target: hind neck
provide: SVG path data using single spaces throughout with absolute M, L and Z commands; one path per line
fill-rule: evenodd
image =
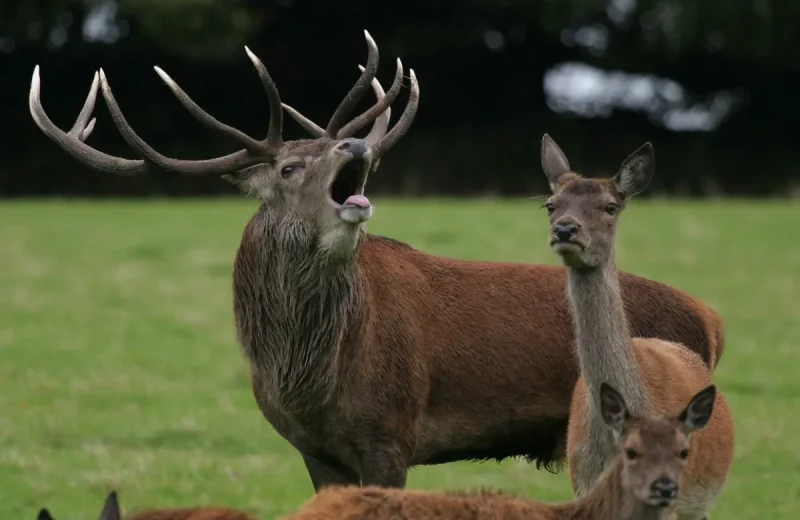
M 234 271 L 234 310 L 240 342 L 253 370 L 258 373 L 272 399 L 286 410 L 309 411 L 326 403 L 335 392 L 340 374 L 343 344 L 352 332 L 351 328 L 359 309 L 356 251 L 332 253 L 318 238 L 319 234 L 304 223 L 282 220 L 262 210 L 248 224 L 238 251 Z
M 640 416 L 645 415 L 647 408 L 647 394 L 634 352 L 624 308 L 615 260 L 613 255 L 605 262 L 596 268 L 580 268 L 568 267 L 568 297 L 572 311 L 575 330 L 576 346 L 581 374 L 587 386 L 588 408 L 593 417 L 591 422 L 603 428 L 597 400 L 601 383 L 606 382 L 619 391 L 625 400 L 631 413 Z

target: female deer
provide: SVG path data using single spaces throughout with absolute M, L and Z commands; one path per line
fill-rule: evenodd
M 656 413 L 669 416 L 695 391 L 711 383 L 711 371 L 698 356 L 682 345 L 652 338 L 631 338 L 623 306 L 615 259 L 615 238 L 617 219 L 629 199 L 646 188 L 653 175 L 654 159 L 652 146 L 648 142 L 624 160 L 618 174 L 611 179 L 587 179 L 572 171 L 566 157 L 556 143 L 545 133 L 542 144 L 542 165 L 553 193 L 546 204 L 551 226 L 549 244 L 567 267 L 567 291 L 574 323 L 580 373 L 572 398 L 567 444 L 568 462 L 573 487 L 579 496 L 587 494 L 601 473 L 608 467 L 617 450 L 616 444 L 604 425 L 602 413 L 591 396 L 596 394 L 606 380 L 621 392 L 634 415 Z M 731 465 L 734 442 L 734 427 L 730 411 L 720 393 L 716 398 L 717 411 L 708 428 L 692 439 L 682 492 L 675 508 L 680 519 L 700 519 L 705 517 L 723 486 Z M 651 319 L 665 319 L 664 312 Z
M 144 511 L 128 515 L 127 520 L 256 520 L 255 517 L 246 512 L 227 508 L 203 507 L 196 508 L 167 509 Z M 111 491 L 106 498 L 98 520 L 119 520 L 123 519 L 116 491 Z M 54 520 L 49 511 L 45 507 L 38 512 L 37 520 Z
M 577 500 L 559 504 L 548 504 L 488 491 L 441 494 L 428 492 L 367 487 L 328 488 L 314 497 L 297 513 L 286 520 L 318 520 L 335 518 L 343 520 L 367 519 L 376 520 L 432 519 L 511 520 L 665 520 L 673 517 L 672 507 L 678 496 L 678 485 L 686 460 L 685 454 L 690 445 L 691 432 L 704 428 L 713 412 L 716 389 L 711 385 L 694 396 L 684 410 L 676 418 L 666 419 L 656 416 L 640 419 L 633 419 L 621 395 L 608 384 L 601 384 L 597 405 L 607 429 L 617 440 L 618 454 L 590 492 Z

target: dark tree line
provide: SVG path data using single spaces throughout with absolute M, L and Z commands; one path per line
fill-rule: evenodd
M 326 122 L 367 58 L 362 29 L 368 29 L 381 49 L 380 79 L 388 88 L 396 56 L 417 73 L 421 90 L 420 109 L 412 129 L 384 161 L 369 185 L 370 191 L 422 194 L 532 194 L 546 190 L 537 155 L 542 132 L 548 132 L 561 144 L 577 168 L 588 173 L 606 172 L 647 139 L 655 144 L 658 170 L 652 191 L 688 194 L 787 194 L 797 189 L 799 155 L 794 124 L 800 114 L 800 32 L 792 29 L 800 20 L 800 2 L 777 0 L 432 0 L 419 1 L 237 0 L 7 0 L 0 5 L 0 106 L 3 152 L 0 156 L 0 195 L 187 195 L 235 192 L 221 179 L 177 178 L 167 173 L 141 178 L 117 177 L 89 170 L 70 158 L 36 128 L 28 112 L 27 97 L 34 64 L 41 67 L 43 105 L 55 123 L 68 130 L 79 111 L 96 69 L 102 67 L 128 120 L 149 143 L 168 156 L 199 159 L 236 150 L 236 145 L 209 132 L 188 115 L 155 75 L 152 65 L 163 67 L 198 103 L 221 120 L 261 139 L 268 121 L 267 101 L 243 48 L 247 44 L 268 67 L 285 100 L 322 125 Z M 134 157 L 114 128 L 101 96 L 96 109 L 98 124 L 88 143 L 111 154 Z M 287 117 L 285 137 L 303 137 L 303 131 Z M 567 71 L 590 70 L 589 76 L 568 76 Z M 404 92 L 395 104 L 398 115 L 406 99 Z

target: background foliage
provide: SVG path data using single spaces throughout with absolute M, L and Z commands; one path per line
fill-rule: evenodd
M 200 158 L 233 151 L 236 144 L 220 140 L 187 115 L 151 69 L 159 64 L 213 115 L 256 136 L 264 134 L 268 115 L 265 98 L 242 46 L 247 45 L 267 64 L 285 99 L 318 122 L 325 122 L 356 77 L 366 54 L 361 30 L 368 29 L 380 45 L 382 60 L 379 77 L 388 85 L 397 55 L 419 75 L 422 104 L 414 126 L 370 182 L 370 191 L 416 194 L 528 194 L 545 190 L 537 161 L 540 135 L 547 130 L 561 144 L 577 168 L 588 173 L 615 168 L 623 156 L 648 139 L 655 143 L 659 169 L 650 193 L 715 194 L 791 194 L 796 190 L 798 154 L 794 129 L 800 110 L 795 94 L 800 86 L 800 32 L 791 30 L 800 18 L 800 3 L 781 0 L 401 0 L 332 2 L 327 0 L 5 0 L 0 7 L 0 110 L 4 154 L 0 154 L 0 195 L 116 195 L 233 193 L 234 189 L 219 179 L 177 179 L 167 175 L 127 180 L 87 170 L 47 140 L 30 119 L 26 98 L 34 65 L 41 64 L 44 105 L 57 125 L 71 127 L 88 89 L 93 71 L 102 66 L 122 107 L 134 127 L 161 152 L 184 158 Z M 131 157 L 100 100 L 98 127 L 89 142 L 103 150 Z M 304 136 L 295 123 L 286 122 L 286 137 Z

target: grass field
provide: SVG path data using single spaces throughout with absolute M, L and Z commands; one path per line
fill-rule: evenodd
M 214 200 L 181 202 L 2 202 L 0 213 L 0 519 L 33 519 L 39 507 L 47 506 L 59 520 L 95 519 L 106 491 L 119 489 L 123 509 L 214 503 L 248 509 L 269 520 L 292 510 L 312 495 L 312 487 L 299 456 L 263 419 L 250 393 L 244 362 L 234 337 L 230 284 L 232 260 L 244 225 L 256 206 L 252 200 Z M 728 519 L 800 519 L 800 325 L 800 208 L 785 202 L 636 202 L 621 216 L 619 267 L 688 290 L 716 308 L 726 320 L 727 347 L 715 377 L 733 409 L 738 427 L 734 471 L 713 516 Z M 406 241 L 422 250 L 461 258 L 556 263 L 546 244 L 546 219 L 539 201 L 498 202 L 408 201 L 378 200 L 370 231 Z M 566 475 L 540 472 L 520 461 L 477 464 L 461 463 L 414 469 L 409 487 L 443 489 L 489 485 L 552 501 L 571 497 Z

